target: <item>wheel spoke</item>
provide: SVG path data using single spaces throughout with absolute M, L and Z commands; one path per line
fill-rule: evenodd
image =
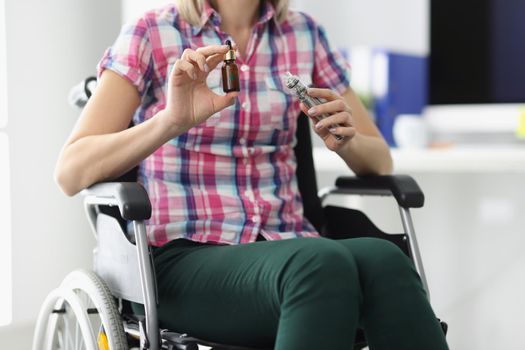
M 102 320 L 98 311 L 92 300 L 89 295 L 82 290 L 77 290 L 75 291 L 82 303 L 86 311 L 86 314 L 96 337 L 97 342 L 98 340 L 98 333 L 102 326 Z
M 114 303 L 113 297 L 104 282 L 93 272 L 78 270 L 69 274 L 57 289 L 48 296 L 48 302 L 44 304 L 41 310 L 41 328 L 37 328 L 36 335 L 41 334 L 33 344 L 37 344 L 36 348 L 48 350 L 90 350 L 97 349 L 100 334 L 105 329 L 111 347 L 115 349 L 125 348 L 127 343 L 119 312 Z M 45 348 L 43 344 L 41 339 L 45 339 Z M 64 310 L 58 313 L 54 310 Z M 47 331 L 44 329 L 48 324 Z M 56 305 L 52 304 L 57 300 Z
M 75 350 L 79 350 L 80 346 L 80 341 L 81 337 L 79 335 L 80 327 L 78 322 L 75 322 Z
M 67 316 L 64 318 L 65 324 L 65 329 L 64 334 L 67 341 L 67 343 L 66 350 L 73 350 L 75 349 L 75 345 L 72 336 L 70 329 L 71 329 L 71 322 L 70 318 L 71 310 L 65 314 Z

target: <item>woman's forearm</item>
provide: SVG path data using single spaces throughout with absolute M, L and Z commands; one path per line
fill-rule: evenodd
M 55 178 L 63 192 L 71 196 L 97 182 L 118 177 L 133 168 L 157 149 L 172 138 L 182 133 L 184 130 L 174 130 L 172 126 L 168 127 L 162 117 L 158 114 L 147 121 L 128 129 L 113 133 L 98 135 L 86 136 L 64 147 L 55 170 Z
M 65 194 L 72 195 L 97 182 L 118 177 L 134 167 L 151 154 L 163 144 L 198 124 L 203 122 L 212 115 L 235 103 L 236 92 L 231 92 L 224 95 L 217 95 L 206 86 L 207 74 L 220 63 L 228 49 L 226 45 L 213 45 L 200 48 L 196 50 L 186 49 L 181 58 L 176 61 L 169 79 L 165 109 L 146 121 L 132 128 L 126 128 L 134 113 L 141 103 L 139 91 L 129 80 L 110 70 L 103 70 L 96 90 L 88 102 L 76 127 L 62 151 L 55 170 L 55 179 Z
M 349 141 L 345 144 L 343 148 L 338 151 L 339 156 L 343 159 L 356 175 L 387 175 L 392 173 L 393 169 L 393 163 L 390 151 L 387 145 L 381 137 L 369 136 L 358 133 Z

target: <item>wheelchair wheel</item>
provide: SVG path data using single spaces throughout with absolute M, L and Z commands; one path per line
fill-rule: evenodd
M 46 299 L 41 309 L 37 323 L 33 344 L 33 350 L 123 350 L 128 348 L 121 318 L 115 304 L 114 298 L 105 284 L 95 273 L 83 270 L 78 270 L 69 274 L 64 280 L 58 289 L 54 290 Z

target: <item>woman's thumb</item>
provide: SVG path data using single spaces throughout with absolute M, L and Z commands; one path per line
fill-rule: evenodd
M 235 104 L 237 98 L 239 94 L 238 92 L 230 92 L 225 95 L 222 96 L 216 95 L 214 99 L 214 105 L 217 109 L 216 112 L 220 111 L 234 104 Z

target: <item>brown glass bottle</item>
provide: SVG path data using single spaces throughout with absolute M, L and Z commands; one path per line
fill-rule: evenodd
M 229 46 L 229 51 L 225 54 L 224 64 L 222 67 L 222 73 L 223 91 L 226 93 L 234 91 L 240 91 L 240 87 L 239 74 L 238 68 L 235 62 L 236 58 L 235 56 L 235 52 L 232 48 L 231 41 L 227 40 L 225 44 Z

